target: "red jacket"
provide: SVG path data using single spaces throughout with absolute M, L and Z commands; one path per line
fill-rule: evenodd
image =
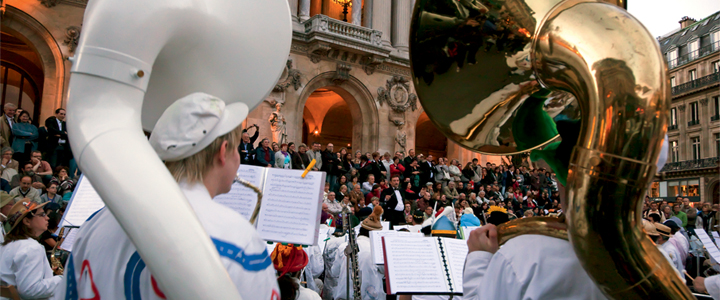
M 392 176 L 398 175 L 398 176 L 405 172 L 405 168 L 402 164 L 398 164 L 397 167 L 395 164 L 391 164 L 390 167 L 390 172 L 391 174 L 390 178 L 392 178 Z

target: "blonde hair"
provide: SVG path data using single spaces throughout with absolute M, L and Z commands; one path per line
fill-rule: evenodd
M 165 162 L 166 166 L 175 180 L 179 182 L 184 181 L 191 183 L 201 183 L 205 175 L 213 165 L 214 156 L 221 150 L 222 143 L 226 141 L 228 142 L 226 150 L 231 151 L 237 151 L 241 140 L 241 130 L 237 128 L 228 133 L 217 138 L 209 145 L 194 155 L 178 161 Z

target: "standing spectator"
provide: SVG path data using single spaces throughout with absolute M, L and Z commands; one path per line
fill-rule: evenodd
M 328 143 L 325 150 L 322 153 L 322 158 L 323 162 L 322 165 L 323 169 L 326 173 L 326 181 L 330 183 L 330 190 L 337 190 L 338 183 L 337 182 L 339 173 L 339 169 L 341 169 L 340 161 L 337 156 L 334 152 L 334 146 L 332 143 Z
M 361 167 L 361 159 L 362 153 L 359 149 L 358 151 L 355 151 L 354 158 L 350 157 L 349 161 L 351 164 L 353 168 L 358 169 Z M 345 157 L 345 155 L 342 156 Z
M 681 225 L 682 227 L 686 227 L 688 222 L 688 216 L 682 211 L 681 210 L 681 205 L 677 203 L 672 207 L 672 211 L 674 215 L 674 216 L 680 219 L 682 223 Z
M 676 199 L 676 206 L 681 204 L 681 210 L 686 214 L 688 219 L 687 221 L 686 230 L 693 234 L 696 227 L 698 212 L 690 203 L 689 198 L 683 198 L 679 196 Z
M 17 202 L 23 199 L 27 198 L 39 204 L 41 203 L 40 192 L 36 189 L 32 187 L 32 179 L 30 176 L 24 175 L 20 180 L 19 186 L 13 189 L 9 194 L 14 197 Z
M 388 209 L 385 213 L 385 219 L 389 221 L 393 227 L 394 226 L 404 222 L 403 211 L 404 210 L 405 192 L 401 190 L 400 185 L 400 178 L 397 176 L 391 176 L 391 187 L 387 188 L 382 192 L 381 197 L 386 202 Z
M 240 154 L 241 160 L 241 164 L 255 164 L 255 155 L 254 146 L 253 146 L 259 135 L 259 129 L 257 125 L 253 124 L 252 126 L 243 130 L 242 132 L 240 145 L 238 149 Z M 251 138 L 249 134 L 248 129 L 255 127 L 255 132 Z
M 381 161 L 382 166 L 383 164 L 384 169 L 387 173 L 383 174 L 383 178 L 377 178 L 375 179 L 377 180 L 382 179 L 386 179 L 390 178 L 390 167 L 393 163 L 393 161 L 389 152 L 385 152 Z
M 256 159 L 259 166 L 268 167 L 273 168 L 275 163 L 275 154 L 270 147 L 270 143 L 268 139 L 264 138 L 260 143 L 260 147 L 256 148 Z
M 292 168 L 295 169 L 303 170 L 307 168 L 311 162 L 311 160 L 307 154 L 307 145 L 303 143 L 301 143 L 298 147 L 298 151 L 292 154 Z
M 53 182 L 48 185 L 48 186 L 46 190 L 46 193 L 41 195 L 40 197 L 41 201 L 40 200 L 41 203 L 50 202 L 60 204 L 62 204 L 62 196 L 58 195 L 57 192 L 58 188 L 58 184 L 54 182 Z
M 52 167 L 50 165 L 47 161 L 42 160 L 42 153 L 36 150 L 32 152 L 31 160 L 32 168 L 34 173 L 42 178 L 43 183 L 49 182 L 52 177 L 53 173 Z
M 50 182 L 58 184 L 58 194 L 63 195 L 67 193 L 71 193 L 74 189 L 76 183 L 75 180 L 68 175 L 69 168 L 62 166 L 57 166 L 55 175 Z
M 410 149 L 409 151 L 408 149 L 408 156 L 403 159 L 402 163 L 406 168 L 411 164 L 414 159 L 415 161 L 415 151 L 414 149 Z
M 23 299 L 45 299 L 53 296 L 57 286 L 62 280 L 62 276 L 54 276 L 43 247 L 36 239 L 48 228 L 48 218 L 42 209 L 42 205 L 24 199 L 12 207 L 8 220 L 11 226 L 0 249 L 0 280 L 9 285 L 15 286 Z
M 452 179 L 452 181 L 459 182 L 457 181 L 462 181 L 462 174 L 460 169 L 459 162 L 455 159 L 454 158 L 448 166 L 448 170 Z
M 472 162 L 468 162 L 462 169 L 461 172 L 465 178 L 469 179 L 470 181 L 477 182 L 475 179 L 479 178 L 479 175 L 474 170 Z
M 435 173 L 435 178 L 436 182 L 441 182 L 444 187 L 446 185 L 448 181 L 452 180 L 450 177 L 448 168 L 445 164 L 445 160 L 447 160 L 443 157 L 440 157 L 436 166 L 434 171 Z
M 421 172 L 421 185 L 424 185 L 429 182 L 434 184 L 435 180 L 435 174 L 434 165 L 432 161 L 433 157 L 432 155 L 428 155 L 426 159 L 421 153 L 418 157 L 419 168 Z
M 37 141 L 39 137 L 38 127 L 30 123 L 30 114 L 26 111 L 24 111 L 19 114 L 18 123 L 13 124 L 12 134 L 14 135 L 12 146 L 15 152 L 14 157 L 16 160 L 24 162 L 30 159 L 31 152 L 36 150 L 38 145 Z
M 717 213 L 712 211 L 710 203 L 703 203 L 702 206 L 702 210 L 698 215 L 698 217 L 702 218 L 702 223 L 703 229 L 707 232 L 711 232 L 715 230 L 716 229 L 712 227 L 714 222 L 717 217 Z
M 512 165 L 510 165 L 504 176 L 504 181 L 503 186 L 500 192 L 504 195 L 506 190 L 514 185 L 516 181 L 515 174 L 515 167 Z
M 400 158 L 396 155 L 393 159 L 393 164 L 390 165 L 390 174 L 391 178 L 394 176 L 398 176 L 398 179 L 405 171 L 405 167 L 401 164 L 400 163 Z
M 314 142 L 312 146 L 312 149 L 307 151 L 307 155 L 310 161 L 314 159 L 317 161 L 312 169 L 314 171 L 324 170 L 322 169 L 323 165 L 323 161 L 321 148 L 321 144 L 318 142 Z
M 279 150 L 275 152 L 275 162 L 274 167 L 279 168 L 290 169 L 291 167 L 291 158 L 290 153 L 286 150 L 288 150 L 288 145 L 286 144 L 282 144 L 279 148 Z
M 411 185 L 413 190 L 416 191 L 420 189 L 421 179 L 420 180 L 421 174 L 421 172 L 418 166 L 418 162 L 416 159 L 412 159 L 408 164 L 406 167 L 405 173 L 405 178 L 410 180 Z
M 2 121 L 0 121 L 0 146 L 5 147 L 10 147 L 12 144 L 12 131 L 15 120 L 14 118 L 16 113 L 17 107 L 14 103 L 6 103 L 3 108 L 3 114 L 0 118 L 2 118 Z
M 55 109 L 55 116 L 52 116 L 45 120 L 45 126 L 48 134 L 47 143 L 47 152 L 50 157 L 50 162 L 52 166 L 64 165 L 68 165 L 71 154 L 69 147 L 66 123 L 65 121 L 66 115 L 66 111 L 62 108 Z M 52 175 L 52 170 L 50 170 L 50 175 Z
M 288 154 L 289 152 L 291 156 L 296 152 L 296 148 L 294 147 L 296 147 L 294 142 L 290 142 L 289 144 L 288 142 Z

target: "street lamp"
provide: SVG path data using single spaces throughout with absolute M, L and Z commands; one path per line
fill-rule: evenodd
M 333 2 L 342 6 L 343 8 L 343 14 L 344 16 L 343 21 L 347 22 L 348 7 L 352 6 L 352 0 L 333 0 Z

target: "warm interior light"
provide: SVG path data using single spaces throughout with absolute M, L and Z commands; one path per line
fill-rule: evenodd
M 314 133 L 315 134 L 317 135 L 319 132 L 318 130 L 315 130 Z

